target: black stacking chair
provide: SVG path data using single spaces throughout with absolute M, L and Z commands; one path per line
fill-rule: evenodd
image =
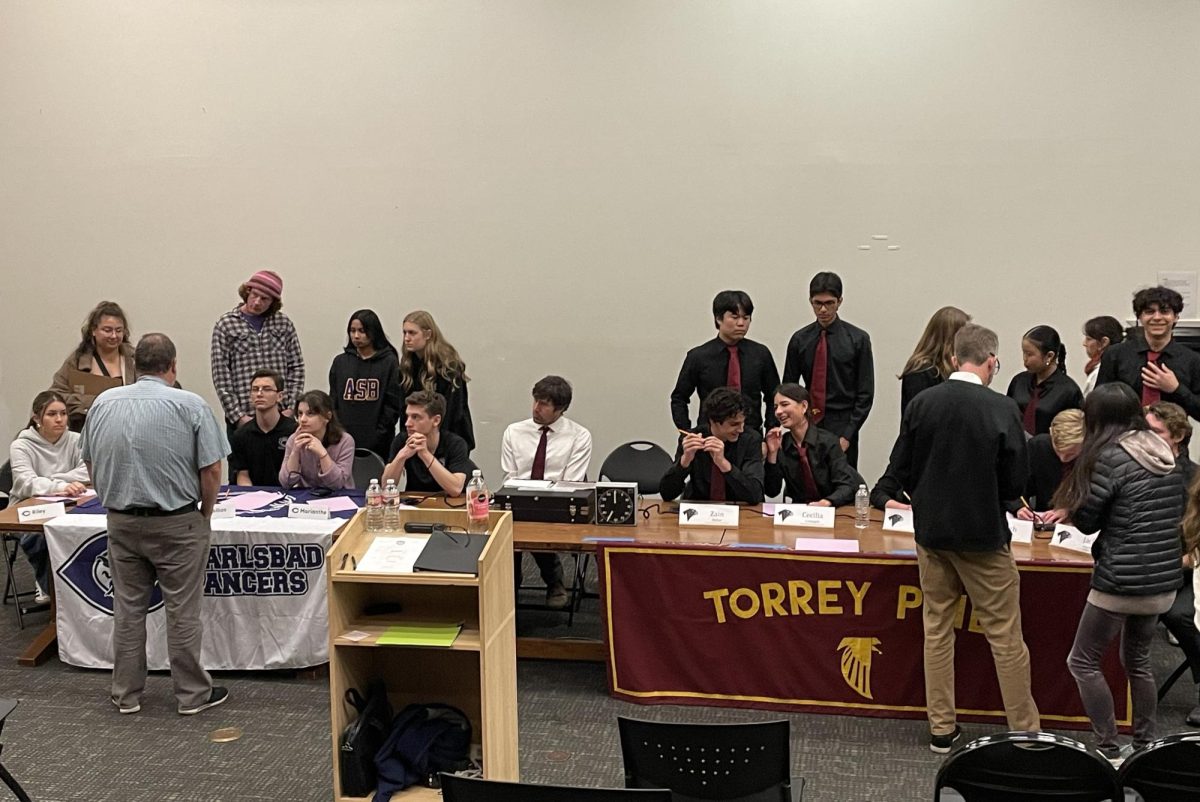
M 465 777 L 443 773 L 441 777 L 442 796 L 445 802 L 671 802 L 671 793 L 664 790 L 641 790 L 575 787 L 496 781 Z
M 1183 733 L 1164 737 L 1149 744 L 1126 759 L 1118 773 L 1122 788 L 1137 792 L 1145 802 L 1189 802 L 1200 799 L 1200 733 Z
M 626 785 L 630 788 L 666 788 L 672 791 L 674 800 L 736 800 L 740 802 L 798 802 L 802 796 L 804 779 L 791 777 L 789 734 L 789 722 L 785 720 L 738 724 L 695 724 L 655 722 L 618 717 L 618 722 Z
M 934 801 L 940 800 L 942 789 L 953 789 L 967 802 L 1009 802 L 1013 800 L 1054 800 L 1058 802 L 1120 802 L 1124 799 L 1116 771 L 1108 760 L 1078 741 L 1048 733 L 1010 732 L 978 738 L 950 755 L 943 763 L 937 775 L 934 791 Z
M 653 495 L 659 493 L 659 485 L 662 477 L 673 462 L 672 456 L 657 444 L 647 441 L 631 441 L 616 448 L 605 458 L 599 473 L 601 480 L 624 482 L 637 482 L 641 495 Z
M 355 455 L 352 467 L 352 477 L 356 488 L 365 491 L 368 487 L 372 479 L 379 479 L 385 467 L 384 460 L 372 450 L 356 446 Z
M 16 586 L 15 565 L 19 551 L 20 533 L 12 532 L 0 532 L 0 545 L 5 566 L 5 575 L 3 595 L 0 601 L 7 606 L 10 600 L 14 603 L 19 630 L 24 628 L 23 616 L 26 611 L 22 605 L 22 599 L 33 597 L 36 592 L 31 589 L 22 591 Z M 5 494 L 0 500 L 0 510 L 8 507 L 8 494 L 12 492 L 13 480 L 11 461 L 6 461 L 0 468 L 0 492 Z
M 1191 666 L 1186 656 L 1177 667 L 1159 687 L 1157 697 L 1160 703 L 1169 692 L 1174 685 Z
M 0 779 L 10 790 L 19 802 L 32 802 L 29 796 L 15 779 L 0 762 Z M 16 700 L 0 698 L 0 732 L 2 732 L 5 720 L 19 704 Z M 0 750 L 2 750 L 2 744 L 0 744 Z

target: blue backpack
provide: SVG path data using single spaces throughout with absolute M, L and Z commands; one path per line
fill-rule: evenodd
M 438 787 L 437 774 L 442 771 L 451 772 L 461 771 L 469 766 L 472 727 L 464 712 L 454 707 L 439 703 L 410 704 L 399 712 L 393 721 L 390 734 L 377 753 L 375 759 L 378 776 L 378 784 L 374 802 L 388 802 L 393 793 L 415 785 Z

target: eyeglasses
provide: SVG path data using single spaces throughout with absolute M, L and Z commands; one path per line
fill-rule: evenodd
M 252 395 L 263 394 L 277 393 L 280 391 L 272 387 L 253 387 L 249 390 Z
M 833 309 L 838 305 L 839 301 L 837 299 L 828 301 L 810 300 L 811 306 L 815 309 Z
M 999 374 L 1000 369 L 1000 365 L 1001 365 L 999 357 L 994 353 L 989 353 L 989 357 L 990 356 L 995 359 L 995 365 L 994 372 Z

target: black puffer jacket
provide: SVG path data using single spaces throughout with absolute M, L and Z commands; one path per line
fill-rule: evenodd
M 1094 564 L 1091 586 L 1100 591 L 1116 595 L 1139 596 L 1159 594 L 1177 590 L 1181 583 L 1182 548 L 1179 527 L 1183 513 L 1184 493 L 1182 472 L 1176 470 L 1170 450 L 1162 440 L 1149 431 L 1129 432 L 1102 451 L 1093 471 L 1088 494 L 1072 517 L 1074 525 L 1085 533 L 1101 531 L 1092 548 Z

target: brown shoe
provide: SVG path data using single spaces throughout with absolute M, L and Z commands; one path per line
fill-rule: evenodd
M 562 583 L 558 583 L 549 587 L 546 594 L 546 603 L 549 608 L 554 609 L 562 609 L 566 607 L 569 601 L 570 597 L 569 593 Z

